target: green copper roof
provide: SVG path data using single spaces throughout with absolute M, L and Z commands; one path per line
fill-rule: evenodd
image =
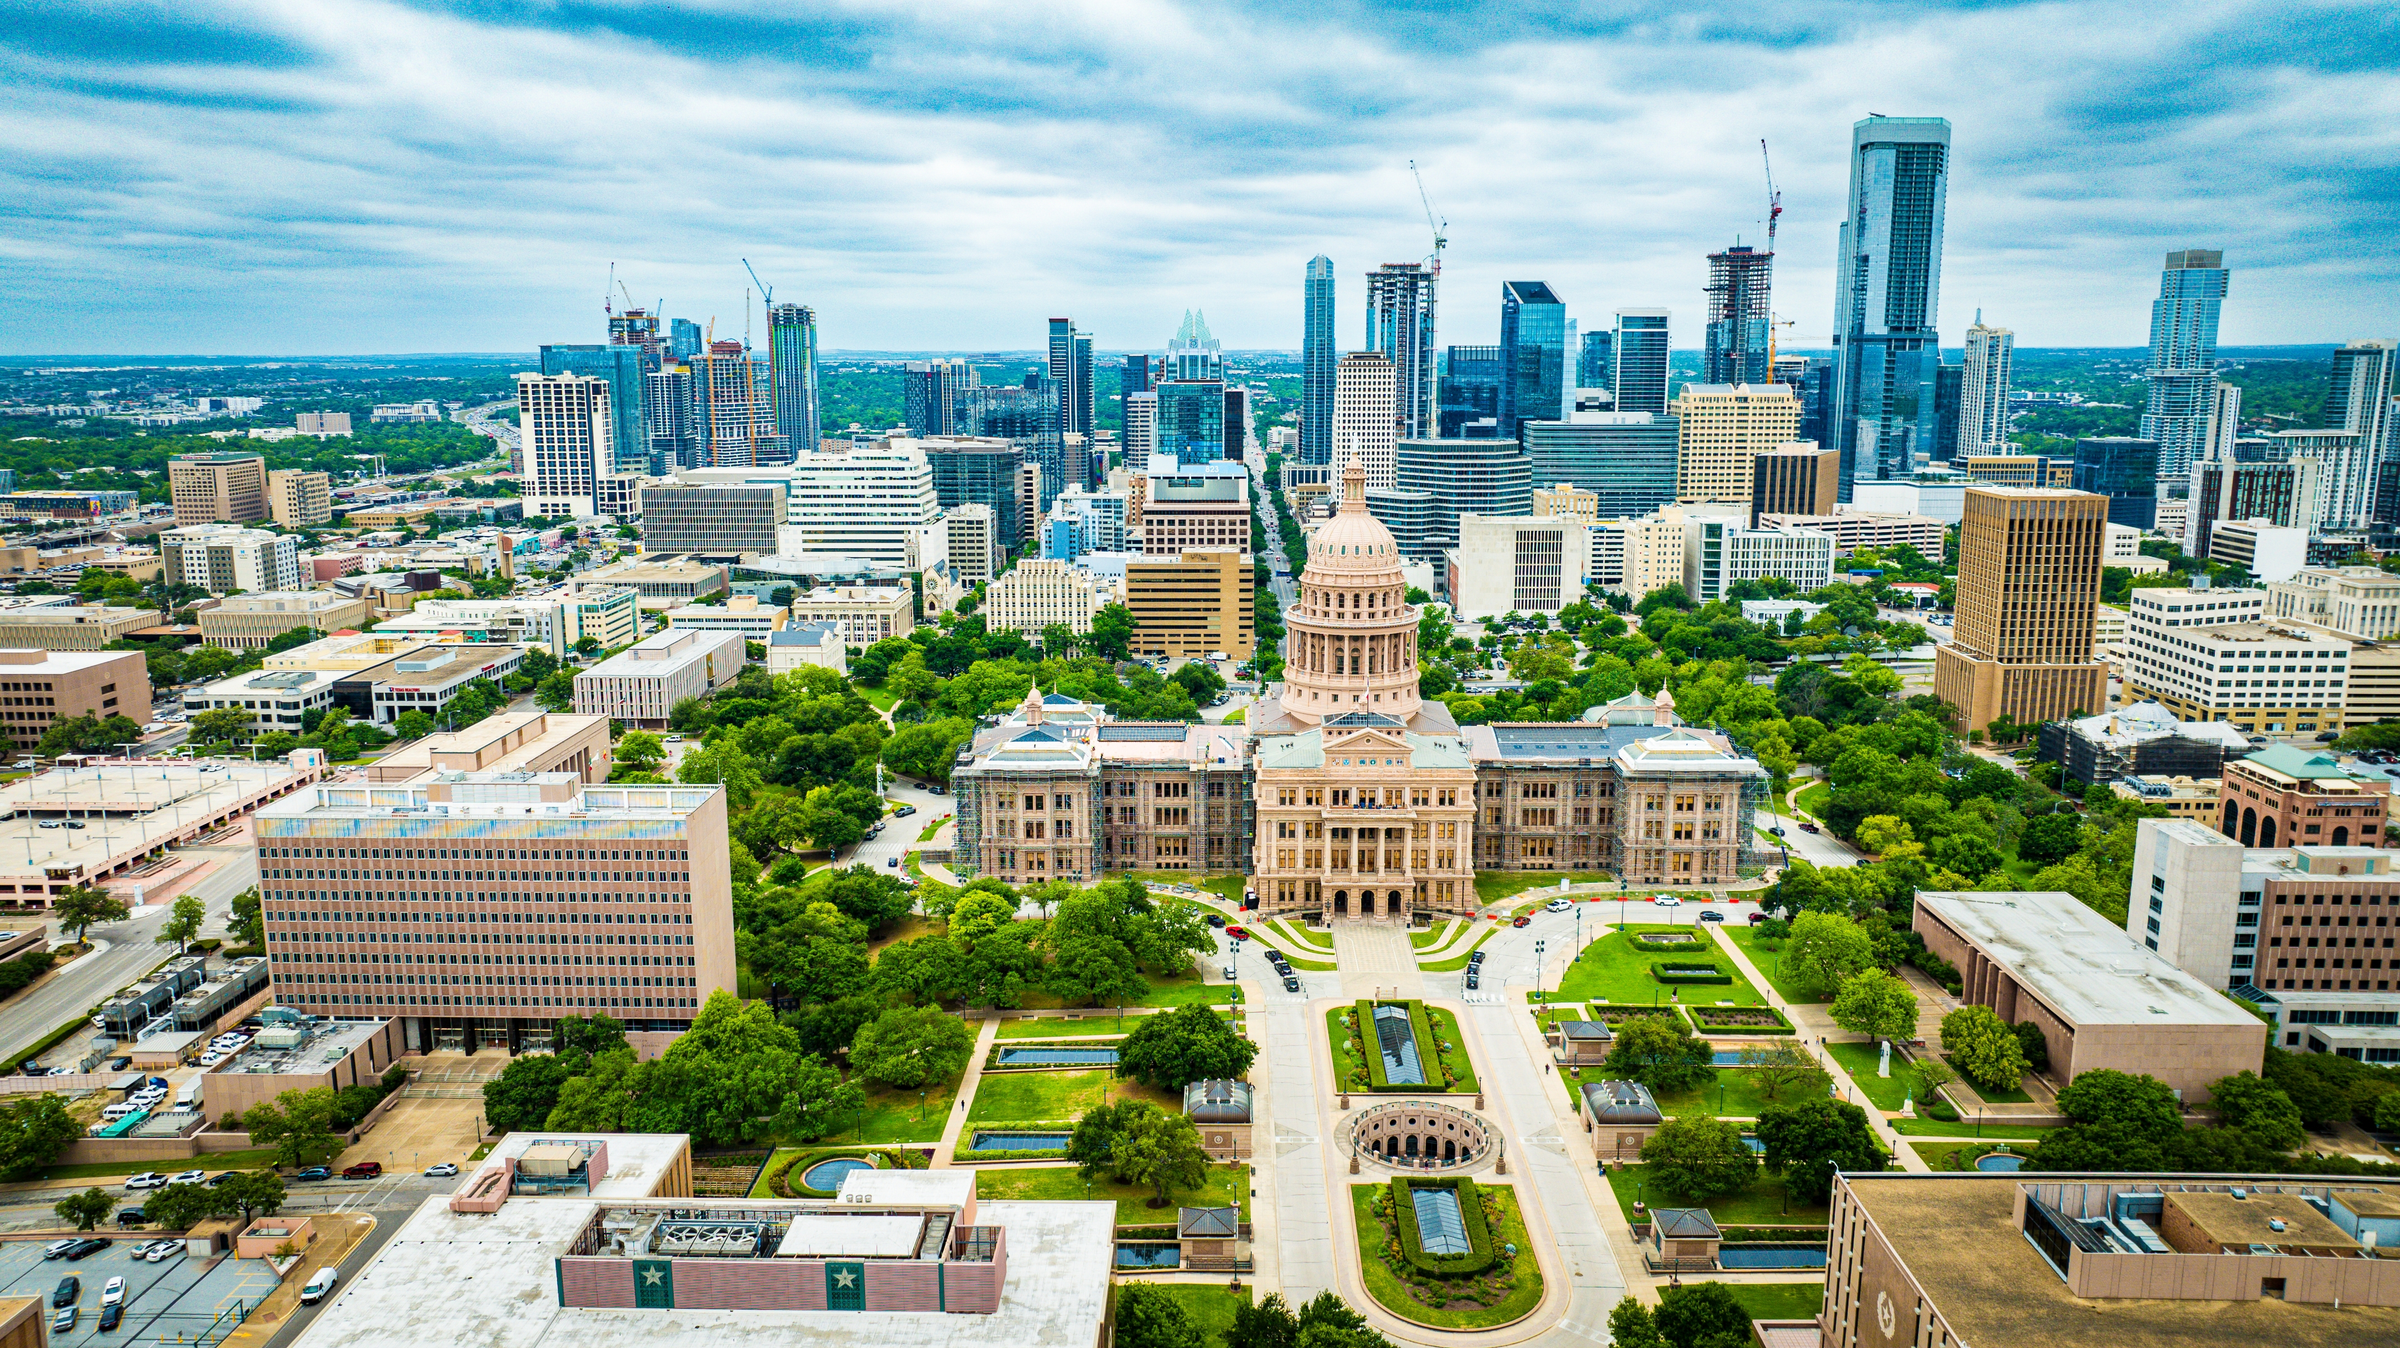
M 2304 749 L 2285 744 L 2276 744 L 2246 757 L 2246 761 L 2291 777 L 2305 779 L 2348 778 L 2351 774 L 2341 767 L 2335 756 L 2328 752 Z

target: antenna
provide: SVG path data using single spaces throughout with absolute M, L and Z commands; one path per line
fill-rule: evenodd
M 763 296 L 764 303 L 771 306 L 772 302 L 772 289 L 760 280 L 746 258 L 742 258 L 742 263 L 753 281 Z
M 1780 192 L 1775 189 L 1772 178 L 1771 159 L 1768 154 L 1767 143 L 1763 137 L 1760 142 L 1768 194 L 1767 238 L 1769 255 L 1774 252 L 1777 225 L 1782 209 L 1780 202 Z

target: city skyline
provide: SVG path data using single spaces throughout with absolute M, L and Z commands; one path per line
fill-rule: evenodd
M 20 210 L 1 226 L 0 353 L 507 351 L 592 336 L 611 261 L 637 302 L 742 332 L 748 257 L 781 298 L 816 310 L 825 351 L 1036 348 L 1043 318 L 1071 312 L 1102 349 L 1155 349 L 1185 308 L 1205 308 L 1231 349 L 1296 349 L 1302 317 L 1291 274 L 1323 252 L 1349 294 L 1374 266 L 1426 257 L 1432 242 L 1408 161 L 1450 226 L 1443 289 L 1483 297 L 1517 276 L 1545 277 L 1586 331 L 1620 306 L 1676 310 L 1678 350 L 1698 347 L 1708 252 L 1764 240 L 1763 135 L 1784 197 L 1775 291 L 1792 346 L 1825 347 L 1850 124 L 1871 112 L 1947 118 L 1956 129 L 1941 324 L 1954 337 L 1978 305 L 2017 331 L 2025 347 L 2139 345 L 2158 255 L 2201 246 L 2242 258 L 2243 302 L 2226 310 L 2225 346 L 2334 342 L 2382 332 L 2400 262 L 2368 242 L 2392 209 L 2394 148 L 2361 136 L 2356 113 L 2400 92 L 2399 38 L 2343 10 L 2347 43 L 2289 49 L 2289 7 L 2232 4 L 2207 22 L 2119 3 L 2008 10 L 1839 10 L 1790 17 L 1770 40 L 1710 12 L 1629 20 L 1567 12 L 1335 13 L 1174 7 L 1046 17 L 581 7 L 521 11 L 333 0 L 215 15 L 13 4 L 0 161 Z M 1498 313 L 1483 303 L 1445 306 L 1439 344 L 1496 342 Z M 1338 310 L 1337 347 L 1361 348 L 1355 301 Z M 764 346 L 764 299 L 750 296 L 752 343 Z

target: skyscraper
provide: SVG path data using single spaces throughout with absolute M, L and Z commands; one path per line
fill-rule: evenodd
M 671 321 L 671 334 L 667 354 L 672 359 L 680 361 L 698 353 L 703 344 L 703 334 L 699 324 L 691 320 L 678 318 Z
M 1616 311 L 1613 341 L 1613 371 L 1614 409 L 1618 412 L 1644 412 L 1659 414 L 1666 412 L 1669 375 L 1669 309 L 1623 309 Z
M 1497 437 L 1501 387 L 1505 367 L 1500 346 L 1452 346 L 1445 352 L 1437 409 L 1437 422 L 1442 439 Z
M 1221 344 L 1210 333 L 1202 314 L 1188 310 L 1175 337 L 1168 345 L 1159 380 L 1155 387 L 1156 401 L 1152 433 L 1155 452 L 1174 454 L 1179 462 L 1186 465 L 1219 460 L 1225 456 L 1225 377 Z
M 1337 367 L 1331 466 L 1337 476 L 1353 461 L 1366 471 L 1367 488 L 1394 488 L 1396 443 L 1393 409 L 1397 383 L 1393 366 L 1385 351 L 1344 353 Z
M 1092 429 L 1095 403 L 1091 383 L 1091 347 L 1089 335 L 1077 332 L 1071 318 L 1051 318 L 1049 322 L 1048 375 L 1059 391 L 1059 432 L 1089 435 Z
M 1960 731 L 1983 729 L 2000 716 L 2026 726 L 2105 709 L 2109 666 L 2092 658 L 2109 501 L 2100 495 L 2057 489 L 1975 485 L 1966 489 L 1959 538 L 1955 639 L 1936 647 L 1934 692 L 1958 712 Z
M 2013 367 L 2013 332 L 2005 328 L 1985 326 L 1978 311 L 1976 322 L 1966 333 L 1959 413 L 1958 455 L 2003 454 L 2008 443 L 2009 396 Z
M 643 349 L 646 369 L 658 369 L 663 353 L 663 344 L 660 339 L 658 317 L 641 308 L 634 308 L 609 316 L 609 344 L 633 346 Z
M 1959 457 L 1961 443 L 1961 418 L 1964 376 L 1963 367 L 1939 363 L 1935 368 L 1935 436 L 1931 451 L 1931 460 L 1938 463 L 1951 462 Z
M 1581 334 L 1575 386 L 1580 389 L 1614 390 L 1613 370 L 1614 332 L 1608 328 Z
M 560 519 L 585 517 L 596 513 L 597 482 L 614 471 L 614 390 L 607 378 L 592 375 L 523 373 L 518 376 L 519 415 L 524 474 L 529 481 L 528 514 Z M 621 347 L 638 361 L 638 350 Z
M 608 461 L 599 467 L 602 474 L 636 471 L 648 463 L 649 441 L 645 412 L 644 351 L 639 345 L 551 344 L 539 348 L 542 375 L 552 376 L 573 374 L 604 379 L 608 383 L 613 440 Z M 526 470 L 532 472 L 531 457 L 527 459 Z
M 1842 499 L 1850 500 L 1854 482 L 1908 476 L 1914 455 L 1928 452 L 1934 436 L 1935 370 L 1940 358 L 1936 327 L 1951 130 L 1947 119 L 1869 117 L 1854 124 L 1848 188 L 1837 247 L 1834 342 L 1834 385 L 1827 425 L 1828 442 L 1842 454 Z
M 791 464 L 794 460 L 776 426 L 772 379 L 767 362 L 752 356 L 741 341 L 718 340 L 692 359 L 695 456 L 700 467 L 733 468 Z
M 1395 437 L 1424 437 L 1432 433 L 1436 392 L 1435 349 L 1436 276 L 1424 263 L 1388 263 L 1367 274 L 1365 347 L 1369 351 L 1384 353 L 1392 365 L 1395 384 Z
M 1749 502 L 1753 497 L 1756 458 L 1793 442 L 1800 415 L 1799 403 L 1787 385 L 1770 383 L 1754 385 L 1684 384 L 1673 405 L 1678 423 L 1677 500 L 1685 502 Z
M 2334 352 L 2332 378 L 2322 417 L 2326 427 L 2349 430 L 2361 436 L 2365 453 L 2377 476 L 2377 488 L 2371 512 L 2375 521 L 2388 524 L 2400 519 L 2400 457 L 2400 441 L 2392 422 L 2394 366 L 2400 343 L 2389 340 L 2352 341 Z
M 1557 419 L 1563 412 L 1561 381 L 1565 367 L 1565 311 L 1563 303 L 1545 282 L 1527 281 L 1502 283 L 1501 344 L 1505 372 L 1499 390 L 1498 439 L 1516 440 L 1522 421 Z
M 962 427 L 958 405 L 962 390 L 976 386 L 978 377 L 975 368 L 962 359 L 949 358 L 906 363 L 903 373 L 903 420 L 913 437 L 961 434 L 985 434 L 980 429 Z
M 1739 244 L 1721 252 L 1709 254 L 1709 281 L 1705 288 L 1706 310 L 1702 381 L 1709 384 L 1767 383 L 1771 332 L 1771 280 L 1773 255 Z
M 1121 378 L 1120 397 L 1126 397 L 1149 391 L 1153 384 L 1152 359 L 1145 353 L 1133 353 L 1125 356 Z
M 1329 462 L 1332 409 L 1337 355 L 1334 318 L 1335 290 L 1333 263 L 1322 253 L 1309 261 L 1305 271 L 1302 365 L 1302 397 L 1299 464 L 1320 466 Z
M 768 309 L 769 360 L 776 430 L 784 440 L 784 455 L 820 452 L 821 430 L 817 323 L 812 309 L 803 305 L 782 302 Z
M 2170 477 L 2183 477 L 2206 443 L 2216 384 L 2215 356 L 2220 309 L 2228 291 L 2229 274 L 2220 249 L 2186 249 L 2166 254 L 2159 298 L 2152 305 L 2146 409 L 2140 423 L 2140 437 L 2160 442 L 2159 470 Z
M 663 475 L 676 469 L 696 466 L 696 443 L 693 436 L 692 379 L 687 365 L 673 362 L 644 376 L 644 400 L 649 450 L 646 468 L 653 475 Z

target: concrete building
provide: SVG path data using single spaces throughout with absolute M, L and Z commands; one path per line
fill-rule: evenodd
M 1758 457 L 1793 442 L 1802 410 L 1790 387 L 1782 384 L 1693 384 L 1683 385 L 1672 407 L 1678 422 L 1678 500 L 1753 503 Z
M 1387 349 L 1344 353 L 1336 366 L 1330 467 L 1335 474 L 1354 461 L 1366 470 L 1369 488 L 1390 488 L 1397 485 L 1395 460 L 1398 421 L 1410 418 L 1409 410 L 1399 406 L 1393 356 Z
M 2262 622 L 2268 595 L 2260 590 L 2181 590 L 2133 589 L 2129 605 L 2128 659 L 2124 675 L 2125 696 L 2155 701 L 2183 720 L 2230 721 L 2243 733 L 2281 734 L 2315 732 L 2343 726 L 2351 641 L 2296 623 Z
M 1972 483 L 1990 486 L 2067 489 L 2072 487 L 2074 463 L 2072 456 L 2054 457 L 2010 453 L 2006 454 L 1963 456 L 1957 460 L 1957 467 Z
M 1752 461 L 1753 474 L 1750 497 L 1752 527 L 1757 527 L 1763 514 L 1809 516 L 1831 515 L 1838 512 L 1839 452 L 1818 447 L 1814 442 L 1798 440 L 1758 454 Z
M 2309 546 L 2308 529 L 2276 526 L 2265 520 L 2221 520 L 2214 526 L 2208 555 L 2212 560 L 2243 568 L 2260 582 L 2285 581 L 2306 565 Z
M 1742 528 L 1737 518 L 1696 516 L 1686 518 L 1684 584 L 1687 594 L 1699 603 L 1716 602 L 1742 581 L 1779 577 L 1790 582 L 1802 593 L 1811 593 L 1831 583 L 1835 543 L 1831 536 L 1807 530 Z
M 1601 522 L 1600 501 L 1598 493 L 1580 490 L 1571 482 L 1561 482 L 1550 488 L 1534 487 L 1531 492 L 1531 514 L 1573 519 L 1588 524 Z
M 987 588 L 983 608 L 988 627 L 994 631 L 1017 631 L 1033 638 L 1050 625 L 1061 625 L 1078 634 L 1088 633 L 1099 609 L 1114 600 L 1113 589 L 1088 570 L 1054 558 L 1023 560 Z
M 1979 312 L 1977 322 L 1966 332 L 1963 355 L 1957 452 L 1963 455 L 1980 455 L 2004 451 L 2008 445 L 2010 395 L 2012 388 L 2014 333 L 2009 329 L 1982 324 Z
M 164 576 L 168 583 L 194 585 L 220 595 L 237 589 L 248 592 L 297 590 L 301 583 L 296 540 L 288 536 L 230 525 L 199 525 L 172 529 L 158 535 Z
M 499 713 L 456 732 L 432 734 L 387 753 L 364 770 L 368 781 L 380 783 L 426 781 L 445 773 L 566 773 L 594 785 L 605 783 L 612 765 L 610 727 L 607 718 L 537 711 Z
M 383 668 L 361 675 L 358 681 L 369 685 L 372 720 L 387 726 L 409 711 L 421 711 L 443 724 L 453 702 L 470 687 L 488 683 L 493 694 L 505 697 L 499 685 L 522 664 L 526 647 L 510 645 L 459 645 L 428 647 Z M 334 693 L 339 700 L 343 690 L 337 686 Z
M 767 637 L 765 665 L 770 674 L 790 673 L 804 667 L 825 668 L 842 675 L 847 674 L 847 651 L 838 628 L 828 624 L 810 624 L 776 631 Z
M 2213 822 L 2219 831 L 2248 847 L 2376 847 L 2400 845 L 2400 840 L 2387 835 L 2392 798 L 2391 778 L 2350 772 L 2332 752 L 2277 744 L 2224 764 L 2220 814 Z
M 2274 462 L 2313 462 L 2319 469 L 2315 518 L 2291 520 L 2291 524 L 2317 532 L 2363 528 L 2370 524 L 2378 469 L 2363 434 L 2341 429 L 2305 429 L 2268 432 L 2265 436 L 2265 457 Z
M 904 637 L 914 630 L 914 598 L 910 589 L 857 586 L 818 587 L 795 597 L 790 609 L 792 624 L 825 624 L 839 629 L 848 645 L 861 650 L 890 637 Z
M 1825 610 L 1825 605 L 1799 600 L 1743 600 L 1737 603 L 1744 621 L 1770 625 L 1781 631 L 1790 615 L 1797 613 L 1804 624 Z
M 913 571 L 922 565 L 926 537 L 941 517 L 933 470 L 926 452 L 906 437 L 843 453 L 808 454 L 787 465 L 775 467 L 723 467 L 679 470 L 677 481 L 692 484 L 781 485 L 788 510 L 773 551 L 786 555 L 822 552 L 868 557 Z
M 2400 875 L 2394 875 L 2392 853 L 2371 841 L 2359 846 L 2284 842 L 2281 848 L 2253 848 L 2199 820 L 2140 820 L 2133 866 L 2133 894 L 2125 924 L 2128 935 L 2207 986 L 2232 990 L 2246 986 L 2281 992 L 2381 992 L 2383 1010 L 2400 1010 L 2389 994 L 2400 975 L 2400 951 L 2387 944 L 2400 935 L 2391 928 L 2400 911 Z
M 232 595 L 196 614 L 204 643 L 236 650 L 259 650 L 291 630 L 304 628 L 321 637 L 344 628 L 364 628 L 368 623 L 370 606 L 364 601 L 328 591 L 294 589 Z
M 617 563 L 574 575 L 567 584 L 575 595 L 596 587 L 622 587 L 634 590 L 640 611 L 659 611 L 687 604 L 707 595 L 728 592 L 728 572 L 723 566 L 677 558 L 645 558 Z
M 159 618 L 157 610 L 44 602 L 54 596 L 0 598 L 0 648 L 35 649 L 58 651 L 96 651 L 138 629 L 156 624 Z
M 1962 1004 L 1987 1006 L 2009 1024 L 2032 1020 L 2045 1038 L 2052 1078 L 2062 1086 L 2084 1072 L 2102 1068 L 2153 1076 L 2177 1091 L 2186 1103 L 2205 1102 L 2209 1083 L 2245 1071 L 2260 1070 L 2265 1039 L 2255 1018 L 2214 989 L 2144 946 L 2070 893 L 1918 892 L 1913 926 L 1933 953 L 1958 967 L 1964 986 Z
M 1866 549 L 1885 550 L 1904 545 L 1914 548 L 1923 556 L 1935 560 L 1945 555 L 1945 528 L 1939 521 L 1925 515 L 1868 513 L 1853 507 L 1841 507 L 1836 514 L 1757 513 L 1755 528 L 1813 531 L 1833 538 L 1838 554 L 1847 555 Z
M 700 697 L 735 681 L 746 658 L 742 633 L 672 628 L 645 637 L 573 679 L 576 714 L 605 716 L 647 728 L 664 727 L 675 704 L 687 698 Z
M 1017 440 L 994 436 L 941 435 L 894 441 L 895 447 L 913 447 L 923 452 L 929 464 L 939 509 L 946 512 L 970 505 L 984 506 L 1004 533 L 995 541 L 1004 549 L 1012 549 L 1024 541 L 1014 528 L 1023 511 L 1017 496 L 1017 469 L 1027 461 L 1026 451 Z
M 1857 482 L 1854 486 L 1851 508 L 1864 512 L 1926 516 L 1946 525 L 1958 525 L 1963 517 L 1965 491 L 1970 484 L 1962 477 L 1925 477 L 1910 481 Z
M 2373 566 L 2303 567 L 2286 579 L 2267 582 L 2265 615 L 2271 619 L 2296 620 L 2351 638 L 2380 641 L 2400 636 L 2400 577 Z
M 763 603 L 757 597 L 736 595 L 717 605 L 697 604 L 669 609 L 666 613 L 668 627 L 740 632 L 753 641 L 764 643 L 772 633 L 782 629 L 788 620 L 788 609 Z
M 2036 724 L 2069 714 L 2094 712 L 2107 706 L 2107 667 L 2092 658 L 2107 505 L 2105 497 L 2062 489 L 1979 487 L 1968 488 L 1960 531 L 1954 639 L 1936 648 L 1934 691 L 1960 713 L 1960 730 L 1980 729 L 2002 715 L 2020 724 Z
M 152 690 L 140 652 L 70 652 L 0 647 L 0 723 L 0 731 L 22 751 L 31 749 L 54 722 L 89 715 L 100 720 L 121 714 L 140 726 L 149 722 Z
M 779 532 L 789 519 L 785 481 L 675 482 L 645 486 L 641 492 L 642 544 L 645 552 L 735 558 L 777 553 Z
M 561 657 L 588 636 L 606 650 L 629 643 L 639 634 L 639 598 L 633 587 L 606 585 L 497 599 L 420 600 L 407 612 L 376 624 L 377 634 L 439 640 L 454 632 L 472 641 L 525 644 Z
M 1190 549 L 1174 559 L 1148 558 L 1128 564 L 1123 598 L 1137 625 L 1130 645 L 1133 653 L 1149 656 L 1205 658 L 1218 651 L 1239 662 L 1250 659 L 1256 643 L 1254 572 L 1241 549 Z
M 287 529 L 327 524 L 331 518 L 331 475 L 326 473 L 291 470 L 276 470 L 268 473 L 266 487 L 270 517 L 278 525 Z
M 0 787 L 0 911 L 46 911 L 65 890 L 77 884 L 112 885 L 139 870 L 154 884 L 172 874 L 157 869 L 163 854 L 175 865 L 172 850 L 248 815 L 261 804 L 303 787 L 327 771 L 322 751 L 303 748 L 280 760 L 225 759 L 199 765 L 162 759 L 104 760 L 85 766 L 55 768 Z M 71 817 L 89 826 L 79 831 L 47 826 Z
M 956 583 L 970 587 L 993 580 L 1004 556 L 999 534 L 999 520 L 991 506 L 978 502 L 967 502 L 948 509 L 941 519 L 945 542 L 945 555 Z
M 552 518 L 582 518 L 596 514 L 600 480 L 616 472 L 619 429 L 611 377 L 597 374 L 525 372 L 517 376 L 521 465 L 529 487 L 527 503 L 534 514 Z
M 574 774 L 473 772 L 399 785 L 319 785 L 261 810 L 257 824 L 263 912 L 278 996 L 288 1006 L 327 1017 L 375 1016 L 401 1021 L 406 1048 L 544 1046 L 559 1016 L 604 1013 L 625 1023 L 630 1037 L 655 1049 L 685 1029 L 710 994 L 734 989 L 735 965 L 724 794 L 720 787 L 592 786 Z M 323 864 L 344 850 L 384 865 L 361 869 Z
M 1433 560 L 1460 541 L 1459 520 L 1468 513 L 1483 516 L 1526 516 L 1533 513 L 1531 463 L 1515 439 L 1401 439 L 1396 448 L 1396 490 L 1425 494 L 1426 524 L 1422 542 L 1412 547 L 1412 540 L 1400 539 L 1404 554 L 1415 560 Z M 1376 502 L 1378 489 L 1370 484 L 1370 504 Z M 1410 514 L 1404 504 L 1398 514 Z
M 1141 520 L 1142 553 L 1155 556 L 1179 556 L 1187 550 L 1229 548 L 1246 552 L 1250 549 L 1252 520 L 1246 475 L 1183 473 L 1163 476 L 1154 470 L 1148 475 Z
M 1664 506 L 1653 514 L 1623 523 L 1620 530 L 1624 541 L 1621 588 L 1638 603 L 1642 597 L 1669 584 L 1680 585 L 1684 582 L 1688 528 L 1701 519 L 1714 519 L 1729 524 L 1738 522 L 1740 508 L 1729 505 Z
M 1446 554 L 1444 586 L 1454 615 L 1468 621 L 1510 613 L 1554 613 L 1581 600 L 1591 571 L 1591 530 L 1575 521 L 1543 516 L 1488 516 L 1470 514 L 1459 516 L 1459 542 Z
M 2111 794 L 2118 799 L 2167 809 L 2170 818 L 2190 820 L 2207 825 L 2217 817 L 2221 783 L 2218 779 L 2160 775 L 2124 775 L 2110 783 Z
M 2116 710 L 2075 719 L 2044 722 L 2038 733 L 2038 760 L 2060 764 L 2063 779 L 2073 784 L 2077 792 L 2134 774 L 2181 775 L 2210 779 L 2220 777 L 2226 759 L 2247 754 L 2251 748 L 2245 735 L 2228 722 L 2180 721 L 2170 709 L 2152 702 L 2136 702 Z
M 265 461 L 263 455 L 223 452 L 173 456 L 168 465 L 170 495 L 175 522 L 178 526 L 211 523 L 246 524 L 269 517 Z

